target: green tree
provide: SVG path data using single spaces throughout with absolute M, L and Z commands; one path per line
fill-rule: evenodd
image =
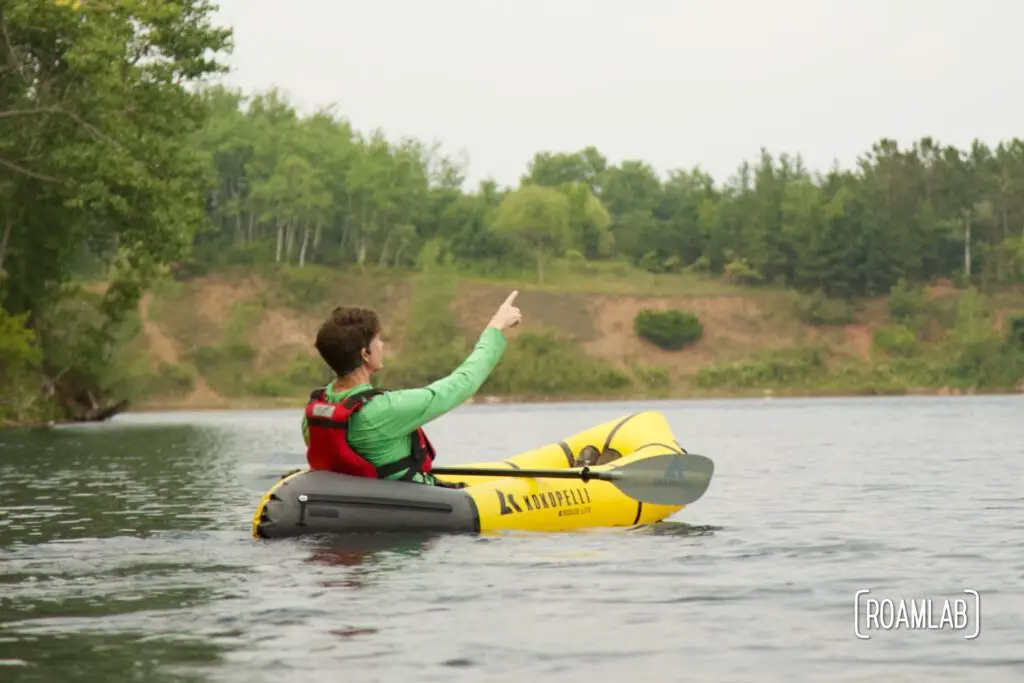
M 125 0 L 114 9 L 105 2 L 73 4 L 17 2 L 0 5 L 0 166 L 6 171 L 0 180 L 0 305 L 37 332 L 44 352 L 42 369 L 56 394 L 72 412 L 82 408 L 76 396 L 84 392 L 96 404 L 106 386 L 70 387 L 66 381 L 77 374 L 99 382 L 100 371 L 74 373 L 84 365 L 109 363 L 118 328 L 151 279 L 188 250 L 197 228 L 205 222 L 202 185 L 216 176 L 188 139 L 206 122 L 207 103 L 187 86 L 204 76 L 224 70 L 216 56 L 230 46 L 230 31 L 211 25 L 212 5 L 207 1 L 159 3 Z M 85 263 L 106 271 L 111 282 L 80 331 L 83 354 L 56 364 L 48 334 L 59 326 L 46 321 L 58 314 L 61 302 L 74 294 L 66 286 Z
M 556 188 L 565 195 L 569 202 L 570 209 L 568 242 L 573 248 L 578 250 L 588 259 L 609 257 L 614 253 L 615 245 L 613 236 L 610 230 L 611 216 L 599 199 L 593 195 L 589 186 L 580 182 L 572 182 L 560 185 Z
M 533 185 L 525 185 L 507 196 L 499 206 L 492 228 L 516 247 L 531 254 L 536 264 L 538 282 L 544 282 L 544 265 L 551 257 L 564 249 L 569 239 L 570 203 L 566 196 L 554 189 Z

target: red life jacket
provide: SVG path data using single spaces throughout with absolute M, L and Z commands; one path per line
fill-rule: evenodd
M 436 453 L 423 428 L 419 428 L 412 435 L 412 445 L 410 454 L 397 462 L 378 467 L 355 451 L 348 441 L 348 426 L 351 416 L 360 410 L 373 397 L 385 392 L 373 389 L 355 394 L 336 404 L 325 401 L 325 388 L 313 391 L 305 410 L 308 427 L 307 461 L 312 470 L 326 470 L 356 476 L 383 479 L 403 470 L 408 470 L 399 480 L 410 481 L 418 473 L 430 472 Z

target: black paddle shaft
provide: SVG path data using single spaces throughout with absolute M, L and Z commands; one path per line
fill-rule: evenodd
M 593 472 L 587 467 L 578 470 L 530 469 L 508 469 L 469 467 L 464 468 L 456 467 L 433 467 L 430 474 L 446 475 L 485 476 L 572 479 L 581 479 L 585 482 L 591 479 L 604 480 L 613 480 L 612 472 Z

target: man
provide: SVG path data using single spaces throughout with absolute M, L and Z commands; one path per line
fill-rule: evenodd
M 429 472 L 435 453 L 423 429 L 424 425 L 460 405 L 476 393 L 500 360 L 506 344 L 504 331 L 520 323 L 522 314 L 514 304 L 518 292 L 514 290 L 500 306 L 480 336 L 473 350 L 461 365 L 449 375 L 422 388 L 382 392 L 375 390 L 370 382 L 371 376 L 383 368 L 384 349 L 378 316 L 370 309 L 337 307 L 317 332 L 315 347 L 336 376 L 324 389 L 313 392 L 303 420 L 303 435 L 307 445 L 307 459 L 311 469 L 324 469 L 355 475 L 436 485 L 440 484 Z

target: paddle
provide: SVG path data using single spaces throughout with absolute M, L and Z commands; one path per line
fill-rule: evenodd
M 596 469 L 589 467 L 566 469 L 511 469 L 449 466 L 432 467 L 431 473 L 437 475 L 487 476 L 506 477 L 578 479 L 585 483 L 591 480 L 607 481 L 628 497 L 651 504 L 671 506 L 689 505 L 699 499 L 709 487 L 714 471 L 714 462 L 703 455 L 670 453 L 627 462 L 621 465 L 609 464 L 607 469 Z
M 487 467 L 436 466 L 430 471 L 437 476 L 450 475 L 566 479 L 607 481 L 625 495 L 638 501 L 656 505 L 679 506 L 690 504 L 701 498 L 709 486 L 714 472 L 714 462 L 703 455 L 670 453 L 627 462 L 617 466 L 615 462 L 596 468 L 589 467 L 565 469 L 519 469 Z M 280 472 L 271 473 L 257 464 L 255 468 L 263 475 L 257 485 L 263 487 L 271 479 L 280 478 Z M 297 463 L 286 469 L 303 469 L 304 466 Z M 284 460 L 277 460 L 276 464 L 285 465 Z

